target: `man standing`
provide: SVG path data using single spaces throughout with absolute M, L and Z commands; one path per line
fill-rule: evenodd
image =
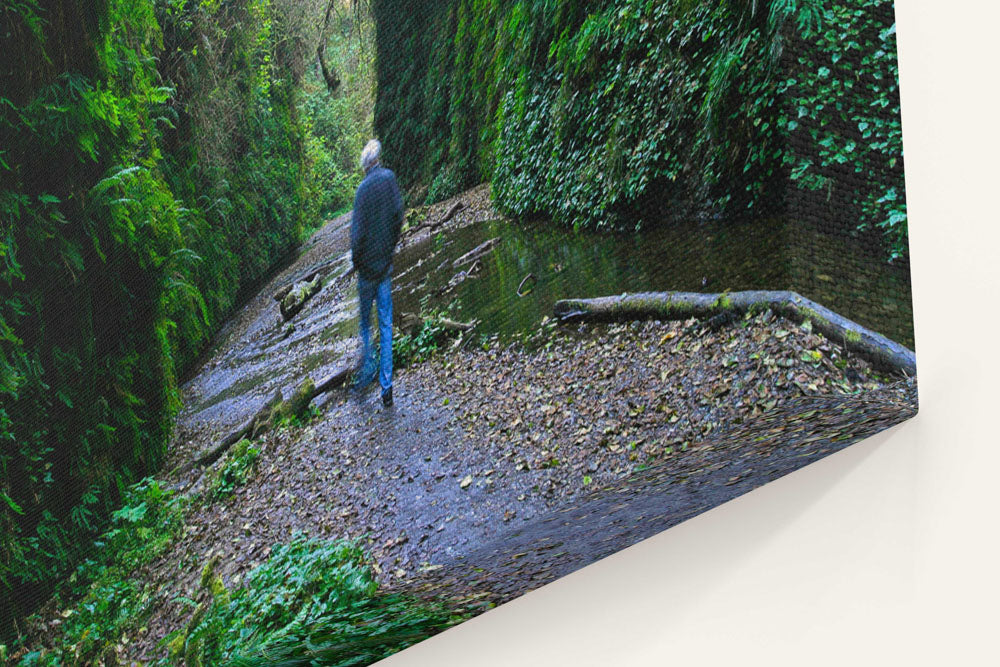
M 353 211 L 351 230 L 352 263 L 358 274 L 358 283 L 362 353 L 360 366 L 354 386 L 355 390 L 361 390 L 375 379 L 375 366 L 370 327 L 371 306 L 374 299 L 376 304 L 380 338 L 380 360 L 378 376 L 383 404 L 387 407 L 392 405 L 392 306 L 390 281 L 393 255 L 400 232 L 404 215 L 402 200 L 395 176 L 392 171 L 380 166 L 381 143 L 373 139 L 363 149 L 360 162 L 365 176 L 357 191 Z

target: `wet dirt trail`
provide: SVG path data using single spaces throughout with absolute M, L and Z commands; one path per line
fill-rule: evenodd
M 693 454 L 674 465 L 662 464 L 637 472 L 575 502 L 571 502 L 468 553 L 396 585 L 398 589 L 428 596 L 478 597 L 499 605 L 654 535 L 692 517 L 916 415 L 916 386 L 909 383 L 865 398 L 836 396 L 819 399 L 793 399 L 755 421 L 701 442 Z

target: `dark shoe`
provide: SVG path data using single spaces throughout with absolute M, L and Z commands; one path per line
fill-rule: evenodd
M 385 407 L 391 407 L 393 404 L 392 388 L 391 387 L 382 392 L 382 402 Z

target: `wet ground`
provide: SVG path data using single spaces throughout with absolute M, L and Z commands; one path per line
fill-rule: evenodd
M 791 399 L 760 417 L 702 441 L 690 455 L 634 473 L 574 502 L 569 503 L 464 554 L 395 584 L 393 588 L 434 597 L 445 595 L 461 598 L 473 596 L 499 605 L 654 535 L 673 526 L 909 418 L 916 414 L 916 385 L 906 384 L 871 394 L 865 398 L 842 396 Z
M 488 191 L 482 186 L 468 196 L 471 204 L 440 232 L 404 238 L 394 269 L 394 304 L 397 323 L 404 313 L 449 308 L 452 319 L 478 321 L 476 333 L 510 336 L 535 329 L 559 298 L 584 298 L 624 292 L 677 290 L 722 292 L 727 289 L 791 289 L 905 345 L 913 345 L 908 269 L 887 264 L 876 248 L 795 225 L 787 220 L 675 224 L 638 235 L 612 235 L 578 232 L 545 224 L 499 220 L 487 201 Z M 357 307 L 354 276 L 345 276 L 349 264 L 349 215 L 328 223 L 304 246 L 299 257 L 273 279 L 226 325 L 207 360 L 182 388 L 184 409 L 180 416 L 175 460 L 186 455 L 185 441 L 224 431 L 253 413 L 279 387 L 287 397 L 307 374 L 317 380 L 350 362 L 356 353 Z M 293 320 L 294 331 L 286 337 L 273 295 L 278 289 L 319 269 L 324 268 L 323 289 Z M 489 239 L 499 239 L 496 248 L 475 264 L 456 267 L 454 261 Z M 450 201 L 434 207 L 427 219 L 442 216 Z
M 405 237 L 396 265 L 396 313 L 453 305 L 453 319 L 480 321 L 461 346 L 397 373 L 394 408 L 383 409 L 374 391 L 356 401 L 338 390 L 317 398 L 319 416 L 305 425 L 262 435 L 259 471 L 230 498 L 202 504 L 190 512 L 184 536 L 141 576 L 158 584 L 152 617 L 129 651 L 142 660 L 161 654 L 155 642 L 184 623 L 191 609 L 178 598 L 196 596 L 203 563 L 220 555 L 218 571 L 230 588 L 297 530 L 314 536 L 364 538 L 384 587 L 428 594 L 482 595 L 501 603 L 915 414 L 916 383 L 875 375 L 868 364 L 806 328 L 763 314 L 713 331 L 694 322 L 539 326 L 555 299 L 645 289 L 692 288 L 693 273 L 672 278 L 682 255 L 699 268 L 699 258 L 722 241 L 684 251 L 678 240 L 657 260 L 652 251 L 633 261 L 623 241 L 498 222 L 479 188 L 450 227 Z M 168 469 L 177 467 L 260 406 L 276 387 L 289 394 L 307 374 L 317 379 L 349 362 L 355 352 L 354 279 L 347 272 L 347 219 L 341 218 L 317 232 L 299 259 L 275 276 L 224 330 L 211 356 L 183 387 L 185 403 Z M 731 241 L 707 289 L 762 286 L 739 276 L 788 275 L 773 247 L 743 253 Z M 295 332 L 284 338 L 274 291 L 325 266 L 324 288 L 293 320 Z M 890 299 L 874 287 L 852 305 L 891 322 Z M 454 260 L 491 238 L 501 238 L 495 250 L 474 266 L 455 267 Z M 206 483 L 197 470 L 168 481 L 181 489 Z M 510 340 L 525 330 L 535 332 L 528 342 Z M 506 336 L 484 342 L 487 332 Z M 447 202 L 428 216 L 442 215 Z M 521 286 L 529 273 L 538 280 Z
M 182 625 L 192 610 L 182 599 L 197 597 L 202 568 L 213 555 L 221 558 L 217 571 L 231 587 L 269 555 L 271 547 L 300 531 L 312 536 L 363 538 L 384 586 L 423 594 L 484 595 L 494 603 L 509 599 L 908 417 L 915 411 L 915 384 L 882 380 L 868 366 L 812 332 L 764 314 L 715 332 L 681 322 L 546 328 L 527 348 L 518 343 L 456 351 L 402 371 L 396 381 L 397 405 L 383 410 L 375 391 L 357 401 L 337 392 L 326 396 L 319 416 L 305 426 L 282 429 L 262 436 L 259 471 L 229 499 L 203 502 L 189 514 L 184 535 L 142 577 L 160 584 L 146 636 L 134 643 L 135 658 L 149 659 L 158 654 L 153 641 Z

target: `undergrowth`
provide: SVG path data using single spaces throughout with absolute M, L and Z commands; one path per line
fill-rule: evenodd
M 261 451 L 256 445 L 247 439 L 243 439 L 234 445 L 228 454 L 225 464 L 213 479 L 210 487 L 212 496 L 216 499 L 223 499 L 232 495 L 236 488 L 244 486 L 257 466 Z
M 92 556 L 77 566 L 73 574 L 61 584 L 51 603 L 58 608 L 65 607 L 43 632 L 37 628 L 37 638 L 45 647 L 19 647 L 16 642 L 10 652 L 20 666 L 59 665 L 115 664 L 123 640 L 138 631 L 151 611 L 152 585 L 136 573 L 164 553 L 183 530 L 186 501 L 151 478 L 146 478 L 131 487 L 126 494 L 127 503 L 112 514 L 111 528 L 96 541 Z M 37 626 L 43 619 L 37 618 L 28 621 Z
M 463 332 L 447 327 L 442 323 L 442 319 L 458 305 L 455 301 L 445 310 L 434 309 L 427 311 L 421 310 L 421 318 L 422 322 L 415 332 L 393 336 L 393 367 L 399 369 L 425 361 L 441 351 L 447 343 L 453 340 Z
M 268 561 L 249 573 L 239 588 L 230 592 L 208 572 L 202 583 L 212 592 L 212 601 L 197 609 L 190 625 L 167 639 L 174 662 L 187 665 L 315 665 L 366 665 L 389 655 L 467 618 L 467 614 L 438 603 L 428 603 L 398 595 L 381 595 L 362 548 L 354 541 L 311 539 L 299 534 L 289 544 L 276 546 Z

